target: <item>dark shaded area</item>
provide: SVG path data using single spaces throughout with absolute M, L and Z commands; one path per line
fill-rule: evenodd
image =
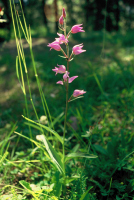
M 56 0 L 52 1 L 46 0 L 38 0 L 40 1 L 33 0 L 29 0 L 25 1 L 21 0 L 22 5 L 26 19 L 28 25 L 29 23 L 31 27 L 36 28 L 39 26 L 45 26 L 52 31 L 58 30 L 58 20 L 61 14 L 61 7 L 65 6 L 68 13 L 69 18 L 68 20 L 70 24 L 75 24 L 78 18 L 79 19 L 79 23 L 83 23 L 85 20 L 85 28 L 90 28 L 90 30 L 100 30 L 104 29 L 110 32 L 113 31 L 124 30 L 124 31 L 133 29 L 134 19 L 133 15 L 134 9 L 134 2 L 125 0 L 114 0 L 110 1 L 106 0 L 85 0 L 79 1 L 79 0 L 75 2 L 71 0 L 65 0 L 64 2 Z M 11 21 L 11 17 L 9 5 L 9 1 L 0 0 L 0 7 L 4 9 L 4 13 L 1 17 L 8 21 L 4 23 L 0 23 L 0 29 L 4 28 L 8 30 L 9 34 L 8 33 L 8 38 L 12 37 L 11 36 L 11 28 L 12 24 Z M 16 9 L 21 17 L 22 15 L 19 4 L 19 0 L 15 0 Z

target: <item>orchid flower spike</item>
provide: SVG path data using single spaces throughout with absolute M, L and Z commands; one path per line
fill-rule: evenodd
M 57 51 L 61 51 L 61 48 L 58 41 L 54 41 L 54 42 L 48 44 L 48 45 L 46 46 L 51 47 L 50 50 L 53 49 Z
M 85 32 L 83 29 L 82 31 L 83 27 L 79 27 L 83 25 L 81 24 L 77 24 L 79 25 L 74 25 L 71 30 L 72 31 L 70 32 L 74 34 L 80 32 Z
M 74 89 L 73 96 L 73 97 L 77 97 L 84 94 L 85 93 L 87 92 L 83 90 L 80 90 L 76 89 L 75 91 Z
M 55 74 L 56 76 L 59 72 L 61 74 L 66 72 L 66 67 L 63 65 L 58 65 L 58 64 L 56 65 L 60 67 L 58 68 L 59 67 L 54 67 L 56 68 L 51 70 L 57 73 Z
M 73 51 L 73 54 L 77 55 L 81 53 L 86 51 L 87 50 L 82 50 L 83 44 L 78 44 L 80 45 L 75 45 L 73 48 L 72 53 Z

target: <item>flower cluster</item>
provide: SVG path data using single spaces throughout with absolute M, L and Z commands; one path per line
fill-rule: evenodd
M 59 67 L 55 67 L 55 69 L 51 69 L 55 72 L 57 73 L 55 74 L 56 76 L 59 72 L 60 74 L 64 73 L 63 77 L 63 81 L 58 81 L 57 84 L 61 84 L 62 86 L 65 82 L 69 81 L 67 82 L 70 83 L 75 79 L 79 76 L 77 76 L 69 77 L 69 73 L 70 72 L 66 71 L 66 67 L 63 65 L 56 65 L 60 67 L 58 68 Z
M 82 24 L 74 25 L 68 33 L 67 35 L 66 32 L 66 12 L 64 8 L 63 7 L 62 14 L 59 19 L 59 23 L 60 29 L 65 33 L 63 34 L 58 33 L 56 34 L 60 37 L 56 38 L 55 37 L 55 41 L 51 43 L 50 43 L 46 46 L 50 47 L 50 50 L 53 49 L 57 51 L 61 51 L 63 53 L 64 57 L 67 61 L 68 65 L 67 66 L 67 70 L 66 67 L 63 65 L 56 65 L 59 66 L 54 68 L 56 69 L 52 69 L 52 70 L 57 73 L 55 75 L 59 74 L 63 74 L 63 80 L 58 81 L 57 84 L 65 85 L 66 89 L 68 88 L 68 83 L 70 83 L 79 76 L 75 76 L 69 77 L 69 63 L 73 58 L 74 55 L 77 55 L 86 51 L 86 50 L 81 49 L 83 48 L 83 44 L 80 44 L 76 45 L 72 48 L 72 52 L 70 56 L 69 57 L 69 52 L 68 43 L 69 43 L 68 39 L 71 33 L 74 34 L 80 32 L 85 32 L 83 29 Z M 84 90 L 81 90 L 75 89 L 70 99 L 69 100 L 73 97 L 75 97 L 75 98 L 86 93 Z M 67 53 L 61 48 L 61 44 L 65 44 L 67 51 Z

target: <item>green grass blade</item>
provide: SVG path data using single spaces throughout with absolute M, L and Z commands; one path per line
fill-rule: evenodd
M 102 94 L 104 94 L 104 92 L 101 85 L 99 80 L 96 74 L 95 73 L 93 74 L 99 88 Z
M 29 44 L 29 39 L 27 37 L 24 29 L 21 21 L 19 16 L 18 14 L 18 19 L 22 30 L 24 34 L 25 38 Z
M 70 153 L 66 155 L 65 162 L 69 160 L 75 158 L 73 159 L 78 158 L 89 158 L 87 159 L 96 158 L 99 156 L 89 154 L 87 153 L 83 153 L 77 152 L 75 153 Z
M 21 85 L 21 82 L 19 75 L 18 64 L 18 56 L 16 56 L 16 72 L 18 80 L 20 84 L 21 88 L 24 94 L 22 83 Z
M 7 142 L 8 141 L 13 138 L 9 137 L 11 136 L 15 129 L 17 123 L 15 123 L 10 132 L 8 135 L 9 136 L 5 136 L 7 137 L 0 143 L 0 148 L 1 146 L 0 151 L 1 156 L 4 152 L 4 147 L 6 146 Z
M 27 122 L 25 122 L 25 124 L 34 128 L 44 133 L 43 129 L 37 125 Z
M 2 157 L 0 161 L 0 164 L 5 160 L 8 154 L 7 150 Z
M 93 187 L 94 186 L 90 186 L 86 192 L 81 196 L 80 200 L 89 200 L 89 196 L 88 193 Z
M 25 18 L 22 6 L 21 1 L 22 0 L 19 0 L 20 4 L 21 10 L 23 17 L 25 28 L 27 35 L 28 40 L 29 42 L 29 37 L 28 30 Z
M 57 132 L 46 126 L 36 122 L 32 120 L 27 118 L 28 117 L 21 116 L 23 117 L 28 121 L 37 125 L 43 128 L 49 132 L 51 132 L 63 145 L 63 140 Z M 30 123 L 29 124 L 30 126 Z
M 54 127 L 54 126 L 58 121 L 59 123 L 59 120 L 63 117 L 64 113 L 63 111 L 61 114 L 57 116 L 51 124 L 50 128 Z

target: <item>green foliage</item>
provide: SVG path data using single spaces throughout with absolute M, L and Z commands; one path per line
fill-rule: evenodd
M 5 44 L 1 48 L 1 74 L 0 82 L 2 86 L 0 90 L 0 134 L 1 138 L 0 145 L 0 200 L 11 199 L 23 200 L 48 199 L 68 199 L 72 200 L 87 199 L 95 200 L 108 199 L 121 199 L 128 200 L 134 198 L 134 177 L 133 173 L 134 169 L 134 126 L 133 122 L 134 104 L 134 76 L 133 69 L 134 65 L 133 50 L 133 33 L 129 32 L 124 36 L 120 33 L 106 34 L 104 44 L 102 44 L 103 32 L 87 32 L 83 37 L 76 35 L 75 40 L 71 37 L 72 42 L 83 43 L 87 51 L 81 58 L 77 57 L 72 61 L 70 69 L 73 75 L 75 71 L 82 78 L 78 81 L 76 80 L 70 89 L 70 94 L 78 87 L 83 88 L 87 93 L 84 98 L 70 102 L 68 127 L 67 136 L 65 143 L 66 147 L 66 171 L 67 179 L 65 184 L 59 171 L 56 166 L 62 168 L 62 138 L 64 111 L 64 92 L 61 87 L 55 86 L 55 82 L 59 79 L 58 75 L 53 77 L 52 67 L 56 62 L 60 65 L 61 61 L 54 51 L 48 52 L 47 43 L 52 41 L 53 35 L 49 35 L 48 39 L 33 39 L 33 51 L 35 54 L 35 61 L 30 60 L 31 54 L 27 48 L 22 48 L 24 41 L 21 43 L 17 41 L 19 55 L 16 60 L 16 69 L 18 81 L 16 80 L 15 67 L 15 44 L 12 48 L 12 55 Z M 27 36 L 27 40 L 31 45 L 30 32 L 37 37 L 38 30 L 33 31 L 29 29 L 25 32 L 20 29 L 21 36 Z M 37 88 L 35 73 L 32 67 L 33 62 L 36 66 L 41 84 Z M 29 80 L 32 86 L 31 89 L 32 95 L 30 96 L 28 92 L 27 77 L 25 73 L 25 63 L 27 67 Z M 49 124 L 42 125 L 40 117 L 46 115 L 45 112 L 47 113 Z M 21 85 L 23 92 L 27 97 L 27 102 L 21 98 L 22 94 L 19 86 Z M 24 76 L 24 80 L 22 79 L 19 59 L 21 60 L 22 68 L 22 73 Z M 36 139 L 40 135 L 45 135 L 39 143 Z M 42 100 L 39 94 L 45 94 L 47 103 L 42 95 Z M 52 122 L 47 108 L 47 104 L 52 116 Z M 63 190 L 66 190 L 66 197 L 63 196 Z M 20 116 L 27 116 L 27 121 Z M 17 129 L 18 135 L 13 132 Z M 9 90 L 8 96 L 5 90 Z M 28 105 L 28 110 L 24 105 Z M 18 121 L 17 125 L 13 121 Z M 19 79 L 20 85 L 17 86 Z M 9 74 L 11 74 L 9 82 Z M 43 86 L 41 91 L 40 86 Z M 23 54 L 24 50 L 25 56 Z
M 86 171 L 90 172 L 89 173 L 88 176 L 91 177 L 89 181 L 89 182 L 94 183 L 94 186 L 99 189 L 98 195 L 107 196 L 108 198 L 113 197 L 111 198 L 116 198 L 116 195 L 121 198 L 124 194 L 125 196 L 123 197 L 130 197 L 133 195 L 133 191 L 132 180 L 134 178 L 133 173 L 130 169 L 126 170 L 129 163 L 132 158 L 134 151 L 129 153 L 126 155 L 127 154 L 123 152 L 125 148 L 127 153 L 128 151 L 127 146 L 125 146 L 123 140 L 121 138 L 113 137 L 111 142 L 108 142 L 106 146 L 107 147 L 106 152 L 102 151 L 102 149 L 95 146 L 92 146 L 96 148 L 94 149 L 99 152 L 100 156 L 99 155 L 99 159 L 95 160 L 93 164 L 94 165 L 93 169 L 91 166 L 86 166 Z M 132 185 L 129 187 L 132 189 L 128 189 L 128 185 Z M 133 166 L 132 162 L 130 166 Z M 121 136 L 124 137 L 124 135 Z

